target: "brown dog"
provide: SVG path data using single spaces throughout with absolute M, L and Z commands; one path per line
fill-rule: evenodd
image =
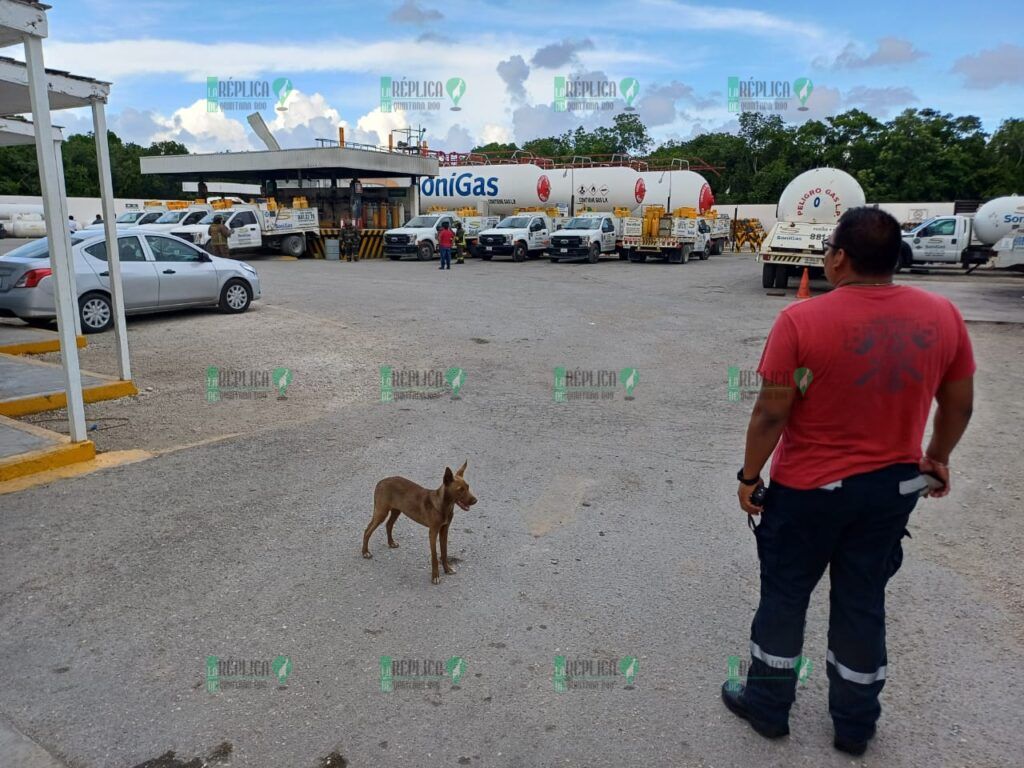
M 447 552 L 448 532 L 453 516 L 453 507 L 457 504 L 464 512 L 477 502 L 464 478 L 468 460 L 454 474 L 450 468 L 446 467 L 441 488 L 429 490 L 403 477 L 395 476 L 383 479 L 375 487 L 373 516 L 364 533 L 362 552 L 364 558 L 372 558 L 368 545 L 370 535 L 387 519 L 386 529 L 389 547 L 398 548 L 392 533 L 395 522 L 402 513 L 429 529 L 432 571 L 432 583 L 437 584 L 440 580 L 438 568 L 437 541 L 440 536 L 441 556 L 440 560 L 446 574 L 456 573 L 448 561 Z

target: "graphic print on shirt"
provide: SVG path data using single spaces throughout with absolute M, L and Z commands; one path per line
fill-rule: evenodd
M 844 347 L 863 360 L 863 371 L 855 380 L 855 385 L 866 387 L 870 386 L 891 393 L 901 392 L 908 383 L 919 383 L 923 381 L 923 372 L 920 367 L 922 353 L 935 345 L 938 339 L 938 327 L 935 321 L 922 322 L 906 316 L 878 317 L 871 322 L 844 329 L 845 340 Z

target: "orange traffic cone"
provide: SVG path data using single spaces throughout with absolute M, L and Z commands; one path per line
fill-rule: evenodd
M 809 270 L 806 266 L 803 271 L 798 291 L 796 295 L 796 299 L 807 299 L 812 297 L 809 289 Z

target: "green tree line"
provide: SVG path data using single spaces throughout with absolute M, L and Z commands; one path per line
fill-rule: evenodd
M 1024 119 L 1008 118 L 991 134 L 984 131 L 979 117 L 957 117 L 930 109 L 908 109 L 885 123 L 856 108 L 828 118 L 790 126 L 780 116 L 748 112 L 739 115 L 739 133 L 711 132 L 684 141 L 671 140 L 656 146 L 637 114 L 617 114 L 612 126 L 587 131 L 580 127 L 556 137 L 540 138 L 518 145 L 493 143 L 474 148 L 474 152 L 505 153 L 521 149 L 545 157 L 568 159 L 575 156 L 595 157 L 626 153 L 633 157 L 666 164 L 675 159 L 701 159 L 719 168 L 718 174 L 705 170 L 719 203 L 775 203 L 788 182 L 799 173 L 819 166 L 833 166 L 849 172 L 859 181 L 869 202 L 930 202 L 988 198 L 1024 192 Z
M 150 199 L 148 198 L 172 199 L 181 197 L 180 180 L 151 175 L 141 175 L 139 158 L 152 155 L 188 154 L 188 149 L 182 144 L 171 141 L 157 142 L 145 147 L 129 142 L 124 142 L 112 132 L 108 132 L 112 177 L 115 197 Z M 71 197 L 98 197 L 100 193 L 94 137 L 90 134 L 76 134 L 67 138 L 62 148 L 67 195 Z M 41 195 L 35 148 L 33 144 L 17 146 L 0 147 L 0 195 Z

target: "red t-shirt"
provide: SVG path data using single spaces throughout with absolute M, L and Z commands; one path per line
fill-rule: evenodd
M 785 308 L 777 319 L 768 338 L 758 369 L 765 382 L 799 389 L 771 465 L 771 478 L 791 488 L 810 489 L 896 463 L 918 463 L 930 406 L 940 383 L 971 377 L 976 369 L 966 326 L 957 308 L 947 298 L 912 287 L 887 285 L 883 286 L 847 286 Z
M 450 229 L 441 229 L 438 236 L 439 244 L 441 248 L 451 248 L 454 241 L 454 232 Z

